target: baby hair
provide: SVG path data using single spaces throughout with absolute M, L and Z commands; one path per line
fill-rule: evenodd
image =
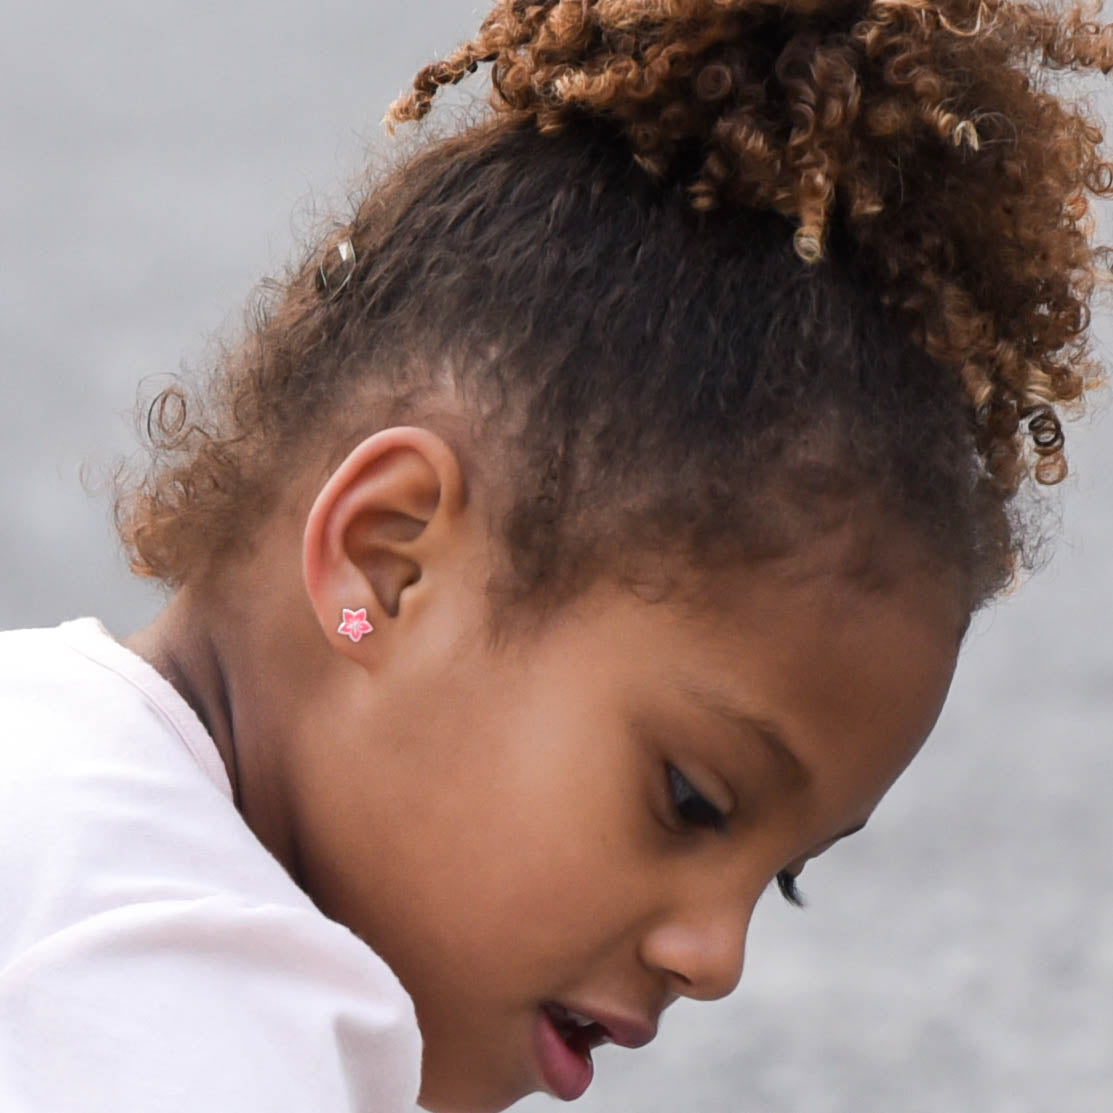
M 248 542 L 310 450 L 331 454 L 389 423 L 420 421 L 444 408 L 445 391 L 468 402 L 454 440 L 501 494 L 493 527 L 505 543 L 501 598 L 552 604 L 637 553 L 675 553 L 697 569 L 780 556 L 856 515 L 878 535 L 903 530 L 930 562 L 958 573 L 971 611 L 1002 588 L 1024 562 L 1030 537 L 1014 507 L 1028 479 L 1052 485 L 1066 474 L 1061 414 L 1101 377 L 1087 339 L 1093 292 L 1106 278 L 1106 248 L 1094 245 L 1090 197 L 1113 194 L 1113 166 L 1100 155 L 1101 128 L 1049 86 L 1053 71 L 1113 68 L 1112 30 L 1048 5 L 976 0 L 498 0 L 473 40 L 424 69 L 388 113 L 389 125 L 425 117 L 438 89 L 490 65 L 492 112 L 447 137 L 428 140 L 367 188 L 354 213 L 281 282 L 245 340 L 216 367 L 206 395 L 175 384 L 149 408 L 150 470 L 117 498 L 117 522 L 136 571 L 176 586 Z

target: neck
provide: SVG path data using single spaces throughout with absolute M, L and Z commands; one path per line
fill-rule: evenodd
M 251 688 L 238 680 L 233 661 L 252 658 L 235 653 L 234 623 L 228 624 L 214 617 L 219 608 L 204 608 L 183 588 L 151 624 L 124 639 L 125 646 L 151 664 L 179 693 L 197 715 L 209 733 L 221 757 L 232 788 L 234 805 L 259 839 L 297 881 L 296 856 L 288 826 L 285 822 L 277 770 L 273 765 L 275 746 L 260 747 L 248 731 L 237 731 L 237 693 Z

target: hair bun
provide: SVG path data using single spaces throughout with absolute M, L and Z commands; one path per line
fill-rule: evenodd
M 1096 25 L 1078 7 L 1060 14 L 1047 3 L 976 0 L 498 0 L 474 40 L 418 73 L 413 92 L 392 104 L 387 123 L 424 117 L 437 89 L 490 62 L 494 109 L 553 134 L 583 116 L 607 119 L 622 131 L 638 164 L 658 179 L 682 183 L 696 210 L 736 205 L 775 210 L 795 222 L 795 252 L 809 264 L 824 258 L 833 220 L 847 233 L 858 263 L 874 270 L 881 295 L 934 358 L 960 370 L 986 466 L 1004 490 L 1015 488 L 1027 466 L 1017 438 L 1032 419 L 1029 461 L 1042 481 L 1054 482 L 1065 473 L 1054 405 L 1075 400 L 1100 373 L 1084 342 L 1093 287 L 1110 276 L 1090 242 L 1093 224 L 1087 195 L 1113 194 L 1113 167 L 1097 151 L 1103 132 L 1077 105 L 1058 100 L 1041 86 L 1047 69 L 1113 69 L 1113 28 Z
M 657 178 L 691 166 L 693 151 L 703 155 L 689 182 L 693 206 L 709 210 L 724 201 L 775 209 L 800 221 L 796 250 L 809 262 L 821 257 L 826 216 L 835 192 L 837 164 L 845 160 L 862 92 L 859 70 L 866 5 L 859 0 L 789 0 L 779 3 L 726 0 L 500 0 L 482 25 L 479 35 L 443 62 L 425 67 L 414 81 L 415 92 L 396 101 L 386 116 L 389 124 L 424 117 L 439 86 L 456 82 L 483 62 L 492 62 L 493 106 L 534 120 L 543 133 L 559 132 L 572 117 L 599 116 L 622 126 L 637 162 Z M 854 200 L 859 217 L 882 210 L 882 199 L 863 186 Z M 954 119 L 960 137 L 976 135 L 967 120 Z

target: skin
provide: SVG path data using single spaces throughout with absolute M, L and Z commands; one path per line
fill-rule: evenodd
M 496 641 L 488 636 L 487 578 L 494 563 L 487 496 L 447 442 L 428 428 L 386 429 L 360 443 L 334 471 L 308 480 L 266 526 L 252 551 L 200 584 L 183 587 L 154 625 L 129 639 L 190 701 L 215 737 L 246 821 L 326 914 L 348 926 L 387 960 L 413 998 L 425 1043 L 421 1104 L 438 1112 L 499 1110 L 541 1086 L 533 1039 L 541 1003 L 554 1000 L 583 1012 L 603 1011 L 651 1024 L 680 995 L 709 1001 L 729 993 L 741 977 L 747 931 L 757 900 L 779 870 L 794 871 L 862 823 L 923 744 L 941 709 L 953 673 L 964 617 L 945 578 L 913 572 L 912 554 L 894 538 L 885 588 L 869 591 L 837 574 L 839 549 L 856 539 L 831 537 L 801 557 L 720 575 L 701 598 L 652 600 L 626 586 L 601 581 L 543 624 Z M 667 762 L 728 817 L 722 831 L 686 824 L 670 795 Z M 357 644 L 336 632 L 342 609 L 364 607 L 375 629 Z

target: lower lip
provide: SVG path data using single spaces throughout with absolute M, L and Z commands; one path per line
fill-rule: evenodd
M 563 1040 L 546 1011 L 541 1008 L 535 1032 L 535 1043 L 544 1081 L 554 1095 L 563 1101 L 573 1101 L 582 1096 L 592 1081 L 594 1069 L 590 1051 L 578 1055 Z

